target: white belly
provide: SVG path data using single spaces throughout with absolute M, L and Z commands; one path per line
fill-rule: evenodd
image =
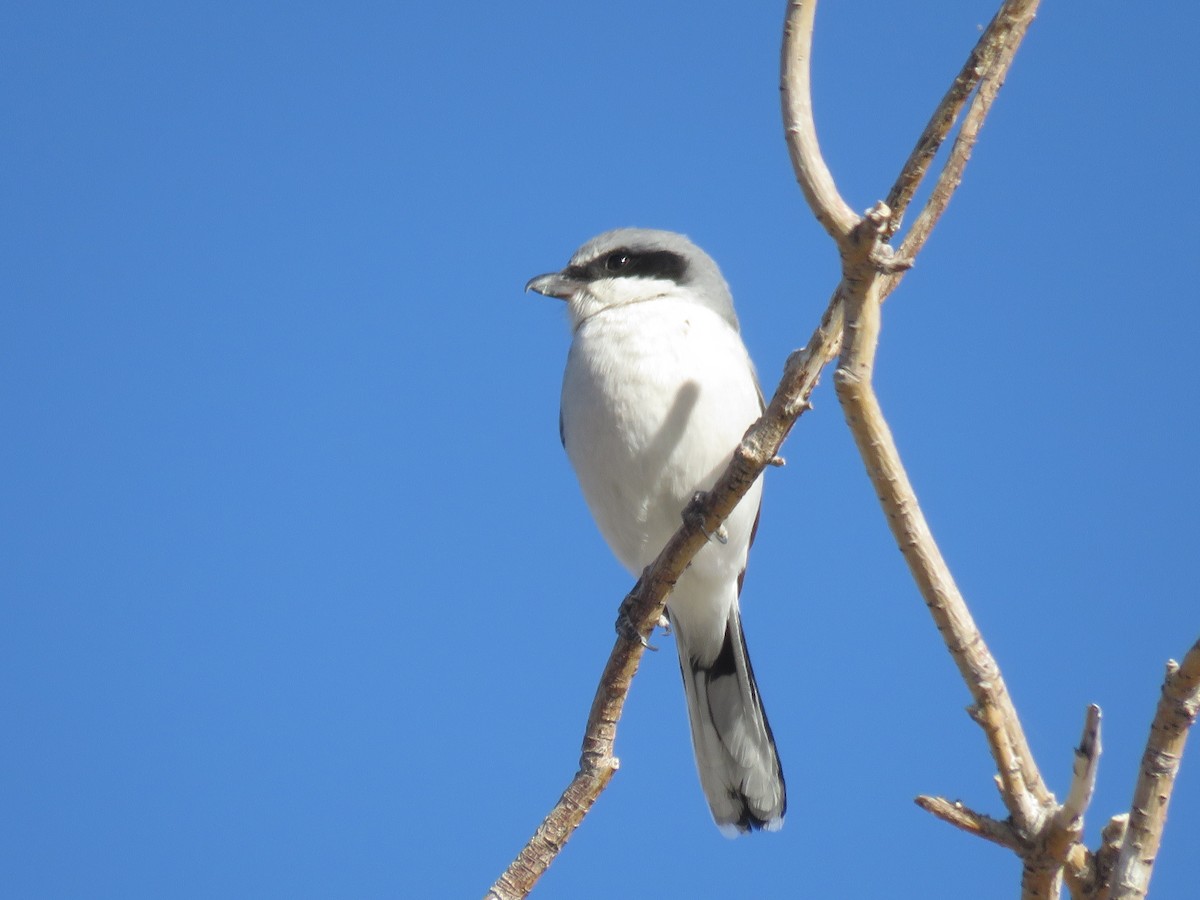
M 651 562 L 680 525 L 680 513 L 695 491 L 708 489 L 729 461 L 733 450 L 762 409 L 752 367 L 739 336 L 720 316 L 694 304 L 666 297 L 607 310 L 581 323 L 572 345 L 563 384 L 563 433 L 565 447 L 600 530 L 619 560 L 635 575 Z M 757 482 L 727 521 L 728 544 L 709 543 L 694 560 L 693 576 L 735 578 L 744 566 L 750 537 L 760 500 L 761 482 Z

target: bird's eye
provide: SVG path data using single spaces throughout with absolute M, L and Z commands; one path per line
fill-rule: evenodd
M 610 272 L 618 272 L 628 267 L 632 259 L 628 252 L 623 250 L 611 252 L 605 259 L 604 262 L 605 269 Z

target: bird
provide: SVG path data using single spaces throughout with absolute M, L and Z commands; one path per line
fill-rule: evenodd
M 532 277 L 525 290 L 564 300 L 572 333 L 561 393 L 560 437 L 598 528 L 617 559 L 636 577 L 654 560 L 678 528 L 685 507 L 697 492 L 710 490 L 750 425 L 760 417 L 764 404 L 753 364 L 742 340 L 730 290 L 715 261 L 682 233 L 642 228 L 618 228 L 584 242 L 562 270 Z M 757 529 L 762 490 L 761 476 L 680 576 L 666 602 L 666 616 L 677 646 L 697 771 L 714 822 L 726 837 L 782 827 L 786 810 L 786 789 L 780 761 L 746 648 L 739 603 L 749 549 Z

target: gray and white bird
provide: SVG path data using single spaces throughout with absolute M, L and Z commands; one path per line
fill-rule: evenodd
M 626 227 L 601 234 L 580 247 L 564 270 L 531 278 L 525 289 L 566 300 L 573 337 L 562 386 L 560 435 L 597 525 L 619 561 L 636 576 L 653 561 L 680 525 L 682 511 L 695 492 L 711 488 L 749 426 L 759 417 L 764 406 L 752 363 L 741 339 L 729 289 L 714 260 L 682 234 Z M 777 753 L 746 650 L 739 609 L 739 594 L 761 502 L 761 478 L 679 578 L 666 606 L 678 650 L 697 769 L 714 821 L 730 837 L 759 828 L 781 828 L 786 807 L 785 785 Z

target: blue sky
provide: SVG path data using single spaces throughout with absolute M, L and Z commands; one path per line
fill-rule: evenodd
M 619 224 L 684 230 L 723 265 L 764 384 L 773 385 L 788 352 L 805 342 L 837 280 L 836 256 L 795 189 L 780 131 L 776 77 L 782 4 L 613 2 L 606 4 L 17 4 L 0 30 L 0 583 L 0 885 L 16 897 L 478 897 L 523 843 L 574 772 L 583 724 L 628 579 L 595 532 L 557 439 L 558 385 L 569 337 L 560 304 L 520 291 L 529 276 L 559 267 L 584 238 Z M 1105 751 L 1087 835 L 1127 806 L 1166 658 L 1181 655 L 1200 633 L 1194 578 L 1200 481 L 1196 466 L 1195 144 L 1197 19 L 1183 4 L 1046 3 L 987 126 L 961 192 L 886 312 L 877 386 L 935 533 L 1003 669 L 1047 779 L 1063 795 L 1086 703 L 1103 706 Z M 769 896 L 1013 897 L 1020 867 L 1013 856 L 930 819 L 911 798 L 936 792 L 1000 814 L 984 740 L 962 710 L 970 702 L 889 537 L 827 379 L 767 480 L 764 514 L 744 594 L 746 633 L 791 790 L 784 832 L 727 842 L 710 823 L 693 768 L 674 649 L 647 657 L 619 732 L 620 773 L 538 890 L 542 897 Z M 825 3 L 818 14 L 815 103 L 823 148 L 848 200 L 860 210 L 881 197 L 993 8 L 991 2 L 898 3 Z M 1185 759 L 1153 888 L 1157 897 L 1189 897 L 1200 880 L 1200 744 Z

